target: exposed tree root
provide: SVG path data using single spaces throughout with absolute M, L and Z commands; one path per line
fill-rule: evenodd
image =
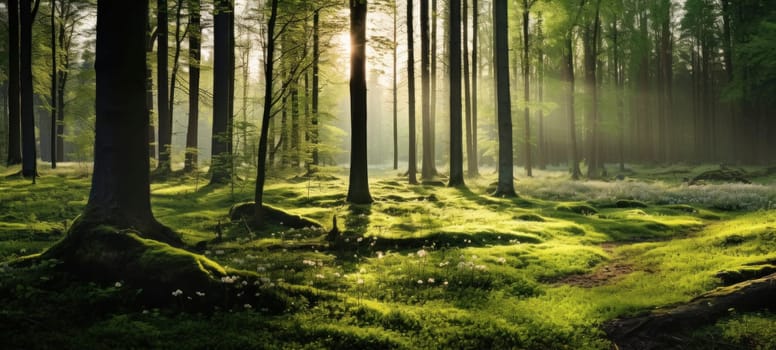
M 253 273 L 226 268 L 203 256 L 156 241 L 142 238 L 140 233 L 130 230 L 118 230 L 109 226 L 77 222 L 71 229 L 66 238 L 35 259 L 44 260 L 54 259 L 63 262 L 58 266 L 66 272 L 86 280 L 112 284 L 119 281 L 128 288 L 138 289 L 138 300 L 145 305 L 182 307 L 187 310 L 212 311 L 214 307 L 231 308 L 256 307 L 268 312 L 277 313 L 286 311 L 292 304 L 300 305 L 311 299 L 320 298 L 320 293 L 300 287 L 277 285 Z
M 733 311 L 744 312 L 776 308 L 776 273 L 760 278 L 741 282 L 731 286 L 718 288 L 693 299 L 688 303 L 666 308 L 655 310 L 646 314 L 633 317 L 621 318 L 610 321 L 602 327 L 619 349 L 661 349 L 673 346 L 681 346 L 681 336 L 682 332 L 712 323 Z
M 689 181 L 688 185 L 694 185 L 702 183 L 702 181 L 714 181 L 735 182 L 739 182 L 747 184 L 752 182 L 745 178 L 746 174 L 742 171 L 724 168 L 721 169 L 713 170 L 704 172 L 696 176 Z

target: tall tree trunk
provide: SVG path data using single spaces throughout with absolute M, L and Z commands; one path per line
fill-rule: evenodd
M 146 106 L 150 114 L 150 118 L 147 132 L 149 143 L 148 145 L 150 158 L 157 159 L 157 152 L 156 133 L 154 125 L 154 104 L 153 99 L 154 95 L 153 88 L 153 74 L 152 65 L 148 64 L 145 69 L 146 85 Z M 152 60 L 153 48 L 157 35 L 156 29 L 152 29 L 150 25 L 150 20 L 146 19 L 146 55 L 148 60 Z
M 471 107 L 472 147 L 472 154 L 474 158 L 474 162 L 469 164 L 474 168 L 469 174 L 473 174 L 478 177 L 479 171 L 478 132 L 478 81 L 480 73 L 478 58 L 479 44 L 479 11 L 478 0 L 472 0 L 472 40 L 471 63 L 472 71 L 471 80 L 472 88 Z
M 369 191 L 367 161 L 367 114 L 366 67 L 366 30 L 367 0 L 350 0 L 351 65 L 350 83 L 351 135 L 351 155 L 349 185 L 347 198 L 348 202 L 359 204 L 367 204 L 373 202 Z
M 270 16 L 267 25 L 266 49 L 264 60 L 265 85 L 264 98 L 265 103 L 262 115 L 262 121 L 258 149 L 257 170 L 257 174 L 254 197 L 254 221 L 258 223 L 262 222 L 264 218 L 263 201 L 263 192 L 266 178 L 267 162 L 268 136 L 272 113 L 273 89 L 274 60 L 275 42 L 275 28 L 277 16 L 278 0 L 271 0 Z
M 156 221 L 151 211 L 149 188 L 149 159 L 147 149 L 148 110 L 145 104 L 145 71 L 146 61 L 143 32 L 147 10 L 147 0 L 110 2 L 101 0 L 98 5 L 96 69 L 97 76 L 95 157 L 91 191 L 84 213 L 78 220 L 84 222 L 93 221 L 112 225 L 121 228 L 133 228 L 142 236 L 180 246 L 182 242 L 179 237 Z
M 184 0 L 176 0 L 175 17 L 174 42 L 175 44 L 172 64 L 173 64 L 170 77 L 168 109 L 167 109 L 170 120 L 169 127 L 170 145 L 168 148 L 168 158 L 172 150 L 171 142 L 172 138 L 173 126 L 172 122 L 174 115 L 175 93 L 178 73 L 180 64 L 179 65 L 182 43 L 185 37 L 185 31 L 182 33 L 181 26 L 181 17 Z M 166 170 L 171 170 L 171 159 L 168 159 L 168 164 L 169 168 Z
M 21 136 L 20 72 L 19 7 L 19 0 L 8 0 L 7 4 L 9 15 L 8 25 L 9 41 L 9 74 L 8 96 L 9 101 L 8 106 L 9 113 L 8 148 L 7 165 L 14 165 L 22 163 Z
M 57 167 L 57 82 L 58 73 L 57 64 L 57 52 L 58 54 L 56 35 L 56 0 L 51 0 L 50 3 L 51 11 L 50 20 L 51 34 L 50 39 L 52 66 L 51 78 L 50 101 L 50 118 L 51 122 L 50 135 L 50 148 L 51 166 L 53 170 Z
M 580 178 L 581 174 L 579 167 L 579 162 L 576 137 L 576 121 L 574 105 L 575 101 L 574 95 L 575 91 L 574 63 L 573 46 L 573 33 L 570 31 L 565 39 L 565 50 L 564 54 L 565 66 L 565 71 L 567 82 L 567 99 L 569 139 L 569 152 L 570 170 L 572 179 L 576 180 Z
M 312 155 L 312 164 L 317 166 L 319 163 L 319 93 L 319 73 L 320 51 L 320 23 L 319 25 L 320 10 L 316 9 L 313 18 L 313 59 L 312 98 L 312 122 L 311 143 L 313 144 Z M 394 127 L 396 124 L 396 119 L 394 114 Z M 394 54 L 394 71 L 396 59 Z M 395 165 L 394 169 L 398 168 Z
M 167 0 L 157 0 L 157 85 L 158 89 L 157 98 L 158 121 L 159 160 L 157 169 L 162 173 L 171 171 L 170 156 L 170 152 L 172 132 L 172 119 L 169 109 L 168 60 L 168 15 Z
M 543 104 L 544 100 L 544 72 L 545 68 L 544 49 L 543 19 L 539 11 L 536 28 L 537 30 L 536 38 L 538 53 L 537 62 L 538 60 L 537 73 L 537 97 L 540 106 Z M 548 154 L 544 119 L 544 107 L 539 108 L 538 115 L 538 136 L 537 161 L 539 169 L 546 170 Z
M 421 53 L 421 63 L 422 107 L 421 111 L 422 115 L 422 143 L 423 149 L 422 172 L 422 178 L 427 180 L 432 178 L 435 174 L 435 170 L 433 150 L 431 133 L 433 129 L 431 125 L 430 96 L 430 44 L 429 21 L 429 0 L 420 0 L 420 7 Z
M 60 19 L 58 34 L 58 45 L 64 54 L 60 55 L 63 59 L 59 64 L 63 67 L 58 72 L 56 100 L 56 110 L 57 114 L 56 121 L 56 158 L 58 162 L 64 161 L 64 125 L 65 90 L 68 77 L 68 71 L 70 67 L 70 61 L 68 53 L 72 42 L 72 30 L 66 35 L 65 21 L 67 16 L 63 14 L 68 13 L 73 14 L 66 8 L 65 4 L 61 3 L 60 14 Z
M 467 164 L 468 176 L 473 177 L 477 176 L 476 172 L 477 157 L 474 153 L 473 144 L 473 140 L 472 119 L 470 74 L 469 55 L 468 43 L 469 39 L 468 35 L 469 31 L 468 20 L 468 4 L 467 0 L 462 0 L 462 15 L 463 37 L 462 49 L 463 63 L 464 98 L 464 116 L 465 124 L 466 144 Z
M 398 2 L 394 0 L 393 7 L 393 30 L 392 53 L 393 57 L 392 66 L 392 101 L 393 123 L 393 168 L 394 170 L 398 169 L 398 97 L 397 99 L 398 91 L 397 58 L 398 36 L 397 37 L 398 17 Z
M 408 161 L 408 180 L 410 184 L 416 184 L 417 163 L 416 159 L 417 155 L 416 125 L 415 108 L 416 103 L 415 98 L 414 42 L 413 19 L 413 0 L 407 0 L 407 10 L 406 14 L 407 24 L 407 43 L 408 47 L 407 51 L 408 93 L 408 126 L 409 130 Z
M 291 87 L 290 91 L 291 103 L 291 121 L 290 150 L 291 166 L 297 169 L 300 165 L 299 152 L 300 151 L 299 124 L 299 86 L 298 81 L 296 78 Z
M 37 174 L 37 160 L 36 147 L 33 90 L 32 55 L 32 35 L 33 25 L 32 0 L 21 0 L 20 5 L 20 82 L 21 106 L 22 152 L 22 175 L 25 177 L 31 177 L 34 183 Z
M 599 26 L 600 18 L 599 14 L 600 0 L 597 0 L 596 5 L 593 23 L 585 28 L 584 39 L 585 90 L 589 93 L 591 100 L 587 113 L 588 129 L 588 166 L 587 177 L 594 179 L 599 177 L 599 171 L 600 167 L 599 160 L 599 138 L 598 134 L 599 130 L 597 72 L 597 50 Z
M 526 105 L 524 111 L 525 143 L 524 147 L 525 157 L 525 168 L 527 177 L 532 177 L 531 137 L 530 120 L 530 109 L 529 105 L 530 97 L 530 63 L 529 52 L 530 48 L 529 33 L 530 7 L 529 0 L 523 0 L 523 71 L 524 93 L 524 101 Z
M 448 41 L 449 53 L 449 77 L 450 81 L 449 102 L 450 124 L 450 174 L 448 186 L 453 187 L 464 186 L 463 165 L 462 119 L 461 102 L 461 4 L 461 0 L 450 0 L 448 5 L 449 7 L 449 15 L 448 19 L 449 29 L 449 37 Z
M 672 13 L 671 9 L 672 3 L 670 0 L 663 0 L 664 11 L 661 26 L 661 52 L 662 56 L 661 63 L 661 78 L 663 85 L 662 97 L 663 101 L 663 114 L 661 132 L 663 136 L 663 153 L 661 156 L 664 162 L 670 162 L 673 151 L 672 143 L 673 139 L 671 131 L 673 128 L 668 125 L 673 119 L 673 93 L 672 89 L 673 83 L 673 57 L 672 50 L 673 34 L 671 31 L 671 21 Z
M 233 11 L 231 0 L 220 0 L 217 4 L 214 19 L 214 47 L 213 54 L 214 58 L 213 81 L 213 120 L 211 148 L 212 152 L 210 173 L 211 177 L 210 184 L 225 183 L 230 180 L 231 167 L 230 162 L 230 153 L 229 128 L 231 116 L 229 108 L 230 86 L 230 80 L 232 76 L 229 71 L 232 66 L 230 62 L 232 56 L 231 51 L 233 50 L 230 32 L 230 15 Z
M 430 139 L 428 147 L 430 148 L 429 153 L 431 158 L 430 161 L 434 175 L 438 174 L 436 167 L 436 125 L 437 93 L 437 36 L 438 30 L 437 23 L 438 17 L 437 0 L 431 0 L 431 13 L 430 64 L 430 97 L 429 122 L 429 135 Z
M 624 69 L 621 62 L 620 51 L 618 20 L 617 20 L 616 16 L 612 27 L 613 35 L 613 47 L 614 53 L 613 57 L 614 71 L 614 77 L 616 93 L 616 102 L 618 126 L 618 153 L 619 169 L 621 172 L 625 171 L 625 159 L 624 155 L 625 151 L 624 139 L 625 135 L 624 108 Z
M 189 34 L 189 94 L 188 119 L 185 156 L 184 171 L 189 172 L 197 169 L 198 149 L 198 136 L 200 73 L 201 41 L 201 9 L 200 0 L 189 0 L 189 24 L 188 28 Z
M 514 180 L 512 130 L 510 95 L 508 45 L 508 29 L 507 6 L 506 0 L 496 0 L 493 4 L 494 62 L 496 99 L 496 109 L 498 128 L 499 155 L 498 160 L 498 185 L 494 195 L 502 197 L 512 197 L 516 195 L 514 188 Z

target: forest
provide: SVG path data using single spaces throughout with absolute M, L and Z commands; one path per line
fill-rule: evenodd
M 0 249 L 0 349 L 776 349 L 776 55 L 776 1 L 764 0 L 101 0 L 0 0 Z

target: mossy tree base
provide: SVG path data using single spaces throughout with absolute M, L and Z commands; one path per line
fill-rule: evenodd
M 276 286 L 271 287 L 257 275 L 244 271 L 230 270 L 203 256 L 153 240 L 141 237 L 142 233 L 131 230 L 121 230 L 105 225 L 99 225 L 77 220 L 65 238 L 39 257 L 44 260 L 53 259 L 63 262 L 59 265 L 66 272 L 86 280 L 111 284 L 118 282 L 127 287 L 138 290 L 138 298 L 143 304 L 155 306 L 176 306 L 191 310 L 211 311 L 216 307 L 230 308 L 236 305 L 240 307 L 247 304 L 277 313 L 285 311 L 290 302 L 288 295 Z
M 712 323 L 718 319 L 733 312 L 745 312 L 776 308 L 776 274 L 774 273 L 761 278 L 745 281 L 731 286 L 719 288 L 695 298 L 688 303 L 669 308 L 656 310 L 644 315 L 627 318 L 616 319 L 604 325 L 604 330 L 619 349 L 659 349 L 671 346 L 681 345 L 681 338 L 677 336 L 688 330 Z

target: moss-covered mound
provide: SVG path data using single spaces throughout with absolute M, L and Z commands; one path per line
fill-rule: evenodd
M 248 304 L 277 313 L 285 311 L 294 302 L 285 289 L 253 273 L 226 268 L 203 256 L 153 240 L 142 238 L 142 233 L 131 230 L 121 230 L 105 225 L 96 225 L 77 221 L 68 233 L 67 237 L 47 251 L 40 255 L 40 259 L 61 261 L 60 268 L 85 280 L 107 283 L 119 282 L 138 290 L 138 298 L 145 304 L 159 306 L 187 304 L 188 309 L 212 310 L 214 306 L 223 307 Z
M 298 215 L 291 214 L 280 209 L 265 204 L 263 206 L 264 218 L 263 216 L 264 223 L 272 223 L 291 228 L 299 229 L 312 227 L 319 228 L 323 226 L 314 220 L 308 219 Z M 255 202 L 245 202 L 243 203 L 239 203 L 230 208 L 229 217 L 234 221 L 240 220 L 244 218 L 253 218 L 255 207 Z

